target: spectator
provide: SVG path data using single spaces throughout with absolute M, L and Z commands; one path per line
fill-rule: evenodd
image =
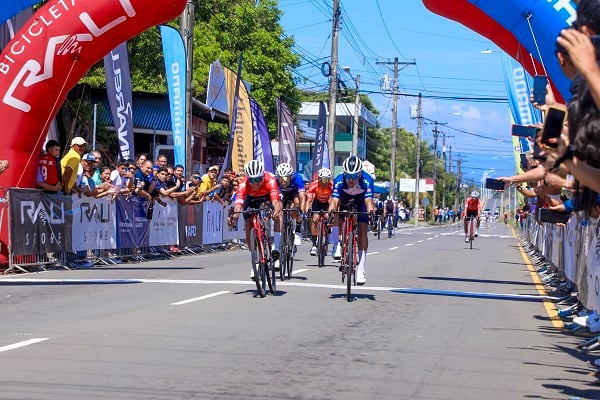
M 114 186 L 111 179 L 111 170 L 109 166 L 104 166 L 99 168 L 100 172 L 100 176 L 101 180 L 100 185 L 97 186 L 98 194 L 94 197 L 99 198 L 111 195 L 111 200 L 115 200 L 118 193 L 120 189 Z
M 198 193 L 200 197 L 201 201 L 205 195 L 209 193 L 213 187 L 217 184 L 217 180 L 219 172 L 219 167 L 215 165 L 208 168 L 207 173 L 202 176 L 200 184 L 198 189 Z
M 1 174 L 6 171 L 9 167 L 9 163 L 8 160 L 0 160 L 0 174 Z
M 94 182 L 98 187 L 102 182 L 102 180 L 100 174 L 101 174 L 102 160 L 102 155 L 99 150 L 94 150 L 90 152 L 90 153 L 94 155 L 96 162 L 96 169 L 93 178 Z
M 41 155 L 39 162 L 38 172 L 36 186 L 39 189 L 54 193 L 58 193 L 62 188 L 61 183 L 62 173 L 58 157 L 60 153 L 60 143 L 55 140 L 49 140 L 46 144 L 45 149 L 46 149 L 45 153 Z
M 168 205 L 159 197 L 169 197 L 169 195 L 177 190 L 178 186 L 172 186 L 171 188 L 167 188 L 168 182 L 168 171 L 166 167 L 159 167 L 156 174 L 153 191 L 150 193 L 153 199 L 155 199 L 163 206 Z
M 157 157 L 156 162 L 154 166 L 155 169 L 163 168 L 167 167 L 168 160 L 166 155 L 162 154 L 159 154 Z
M 152 161 L 146 160 L 143 164 L 142 168 L 138 169 L 134 177 L 133 184 L 134 189 L 134 193 L 138 196 L 147 198 L 149 201 L 153 201 L 151 194 L 154 190 L 156 183 L 152 175 L 153 165 Z
M 85 139 L 81 137 L 74 137 L 71 142 L 71 148 L 61 160 L 62 176 L 62 187 L 65 194 L 72 194 L 75 184 L 78 170 L 81 159 L 87 145 L 87 143 Z
M 80 162 L 82 169 L 82 173 L 77 177 L 75 186 L 71 189 L 79 194 L 79 195 L 84 194 L 89 197 L 96 197 L 99 193 L 98 188 L 95 183 L 93 179 L 94 171 L 95 173 L 96 160 L 94 155 L 90 153 L 86 153 L 82 158 Z
M 117 194 L 122 194 L 127 195 L 131 191 L 128 184 L 130 179 L 129 170 L 130 160 L 124 160 L 119 163 L 118 168 L 111 172 L 109 177 L 111 184 L 115 187 Z
M 198 204 L 201 202 L 199 194 L 199 188 L 202 176 L 199 171 L 191 176 L 191 178 L 188 184 L 187 196 L 184 201 L 185 204 Z

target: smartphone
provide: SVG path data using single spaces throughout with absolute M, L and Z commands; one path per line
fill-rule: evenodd
M 559 223 L 566 224 L 570 216 L 569 213 L 554 211 L 547 208 L 538 208 L 538 217 L 541 223 L 542 222 L 555 223 Z
M 550 143 L 548 140 L 552 138 L 559 138 L 562 132 L 566 117 L 566 112 L 565 110 L 553 107 L 548 107 L 544 120 L 544 125 L 542 130 L 542 134 L 541 143 L 545 148 L 554 149 L 558 148 L 558 143 Z
M 514 136 L 532 138 L 533 140 L 536 136 L 539 129 L 539 128 L 532 126 L 513 124 L 511 130 L 511 134 Z
M 546 87 L 548 83 L 548 79 L 546 75 L 535 75 L 533 78 L 533 99 L 534 103 L 536 103 L 540 105 L 544 105 L 547 92 Z
M 543 149 L 536 143 L 534 143 L 533 148 L 533 159 L 541 161 L 545 161 L 547 158 L 547 156 L 543 153 Z
M 491 178 L 486 178 L 485 187 L 487 189 L 502 191 L 505 189 L 505 182 L 503 181 Z
M 523 171 L 526 171 L 528 168 L 529 164 L 527 159 L 527 155 L 523 153 L 521 153 L 520 156 L 520 166 Z

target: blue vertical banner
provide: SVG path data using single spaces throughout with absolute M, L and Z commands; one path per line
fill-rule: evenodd
M 530 96 L 532 84 L 532 78 L 526 70 L 522 66 L 512 59 L 502 56 L 502 59 L 506 88 L 508 96 L 511 119 L 515 124 L 524 125 L 534 125 L 541 122 L 541 115 L 540 111 L 534 108 L 530 101 Z M 515 161 L 518 172 L 520 169 L 520 154 L 529 152 L 530 148 L 529 142 L 527 138 L 519 138 L 513 137 L 515 156 Z
M 175 29 L 169 26 L 162 25 L 160 26 L 167 79 L 170 106 L 174 151 L 174 160 L 175 164 L 186 165 L 186 136 L 188 133 L 186 123 L 186 95 L 187 91 L 186 86 L 186 53 L 183 40 L 179 32 Z
M 250 96 L 249 98 L 253 125 L 254 159 L 262 160 L 266 171 L 274 172 L 272 152 L 269 135 L 264 115 L 260 107 L 256 102 L 255 99 Z
M 326 139 L 326 134 L 325 130 L 326 126 L 326 119 L 327 115 L 325 105 L 322 101 L 319 104 L 319 113 L 317 123 L 317 128 L 316 132 L 313 159 L 312 179 L 314 180 L 318 178 L 318 171 L 322 168 L 329 168 L 329 164 L 328 159 L 326 159 L 327 154 Z
M 133 159 L 135 155 L 134 146 L 134 130 L 132 110 L 132 92 L 130 70 L 128 56 L 127 42 L 123 42 L 104 57 L 104 62 L 107 92 L 107 96 L 119 145 L 119 154 L 121 160 Z

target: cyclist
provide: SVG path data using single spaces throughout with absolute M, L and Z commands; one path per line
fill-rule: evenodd
M 394 218 L 395 217 L 396 205 L 395 201 L 390 197 L 392 196 L 388 196 L 385 205 L 384 221 L 388 222 L 388 216 L 392 216 L 389 220 L 392 224 L 392 229 L 396 228 L 395 227 Z
M 353 199 L 357 207 L 357 211 L 374 214 L 374 206 L 373 202 L 374 188 L 373 178 L 366 172 L 362 170 L 363 163 L 357 156 L 351 155 L 344 160 L 342 165 L 343 173 L 338 175 L 335 179 L 333 185 L 333 190 L 329 208 L 330 214 L 334 211 L 347 209 L 347 205 L 350 199 Z M 362 214 L 357 217 L 358 223 L 358 262 L 356 274 L 356 283 L 363 286 L 366 282 L 365 266 L 368 246 L 367 225 L 369 218 L 367 215 Z M 340 247 L 338 244 L 334 257 L 341 258 L 341 252 Z
M 373 201 L 375 208 L 376 221 L 377 220 L 381 220 L 382 222 L 382 226 L 385 222 L 386 221 L 383 219 L 384 215 L 384 208 L 385 204 L 378 193 L 376 193 L 375 192 Z M 372 232 L 376 235 L 378 234 L 377 229 Z
M 307 199 L 304 211 L 306 214 L 309 211 L 318 212 L 322 210 L 327 211 L 333 189 L 332 176 L 331 170 L 327 168 L 321 168 L 318 172 L 318 179 L 310 183 L 307 193 Z M 312 214 L 311 235 L 312 246 L 310 250 L 311 256 L 317 256 L 317 239 L 318 231 L 319 213 Z M 325 214 L 324 218 L 328 220 L 328 214 Z
M 279 198 L 279 192 L 275 176 L 269 172 L 265 172 L 263 163 L 258 160 L 251 160 L 245 164 L 244 171 L 246 176 L 241 181 L 237 189 L 235 201 L 234 212 L 229 218 L 229 226 L 236 226 L 240 211 L 250 208 L 259 208 L 262 203 L 266 201 L 270 202 L 274 209 L 273 218 L 278 219 L 281 214 L 282 204 Z M 252 226 L 250 216 L 244 213 L 246 233 L 246 243 L 250 244 L 250 234 Z M 277 269 L 279 261 L 279 248 L 275 247 L 272 251 L 272 256 L 275 261 L 275 268 Z M 250 279 L 254 278 L 252 268 Z
M 304 182 L 301 176 L 295 172 L 291 164 L 287 163 L 280 163 L 276 170 L 276 177 L 279 188 L 280 194 L 283 207 L 287 207 L 288 204 L 292 202 L 297 209 L 304 210 L 306 200 L 306 196 Z M 294 237 L 294 245 L 298 246 L 302 244 L 301 230 L 302 224 L 302 215 L 298 212 L 293 212 L 292 217 L 296 219 L 296 231 Z M 276 248 L 279 249 L 279 245 L 280 235 L 274 235 L 274 243 Z M 283 223 L 283 214 L 281 214 L 279 221 L 280 227 Z
M 482 206 L 481 202 L 479 198 L 479 192 L 475 191 L 472 191 L 471 196 L 466 200 L 464 208 L 464 222 L 465 242 L 469 242 L 469 234 L 468 230 L 469 224 L 469 217 L 476 217 L 476 223 L 475 236 L 478 237 L 478 231 L 480 224 L 480 218 Z

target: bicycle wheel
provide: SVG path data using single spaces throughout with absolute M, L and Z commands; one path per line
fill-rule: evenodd
M 391 238 L 393 233 L 392 219 L 389 216 L 387 222 L 388 234 L 388 238 Z
M 255 228 L 252 228 L 250 235 L 250 240 L 249 247 L 250 249 L 252 266 L 254 274 L 254 278 L 257 288 L 258 293 L 260 297 L 265 297 L 264 282 L 264 266 L 261 260 L 261 247 L 259 239 Z
M 348 237 L 346 256 L 346 266 L 345 271 L 346 275 L 347 297 L 348 302 L 352 301 L 351 294 L 351 287 L 353 283 L 353 278 L 355 266 L 354 253 L 354 248 L 355 246 L 354 241 L 354 237 L 351 232 Z
M 327 251 L 325 232 L 325 225 L 322 220 L 319 223 L 319 233 L 317 237 L 317 246 L 318 264 L 319 269 L 324 266 L 325 255 Z
M 279 253 L 280 269 L 279 274 L 282 281 L 285 279 L 284 271 L 285 271 L 288 261 L 287 235 L 287 230 L 284 225 L 284 229 L 282 229 L 280 241 L 280 255 Z
M 289 251 L 286 268 L 287 279 L 290 280 L 292 275 L 294 260 L 295 249 L 294 238 L 295 240 L 296 221 L 292 219 L 292 222 L 288 225 L 289 227 L 288 237 Z
M 275 294 L 276 290 L 276 273 L 274 264 L 274 260 L 272 259 L 269 242 L 266 239 L 263 243 L 263 250 L 265 258 L 265 263 L 263 263 L 265 272 L 265 279 L 268 287 L 271 294 Z M 266 288 L 263 286 L 264 289 L 266 293 Z
M 471 219 L 469 234 L 469 241 L 470 249 L 472 249 L 474 238 L 474 224 L 472 220 Z
M 381 218 L 379 217 L 377 217 L 377 223 L 376 227 L 377 231 L 376 235 L 378 239 L 379 241 L 381 236 L 382 225 Z

